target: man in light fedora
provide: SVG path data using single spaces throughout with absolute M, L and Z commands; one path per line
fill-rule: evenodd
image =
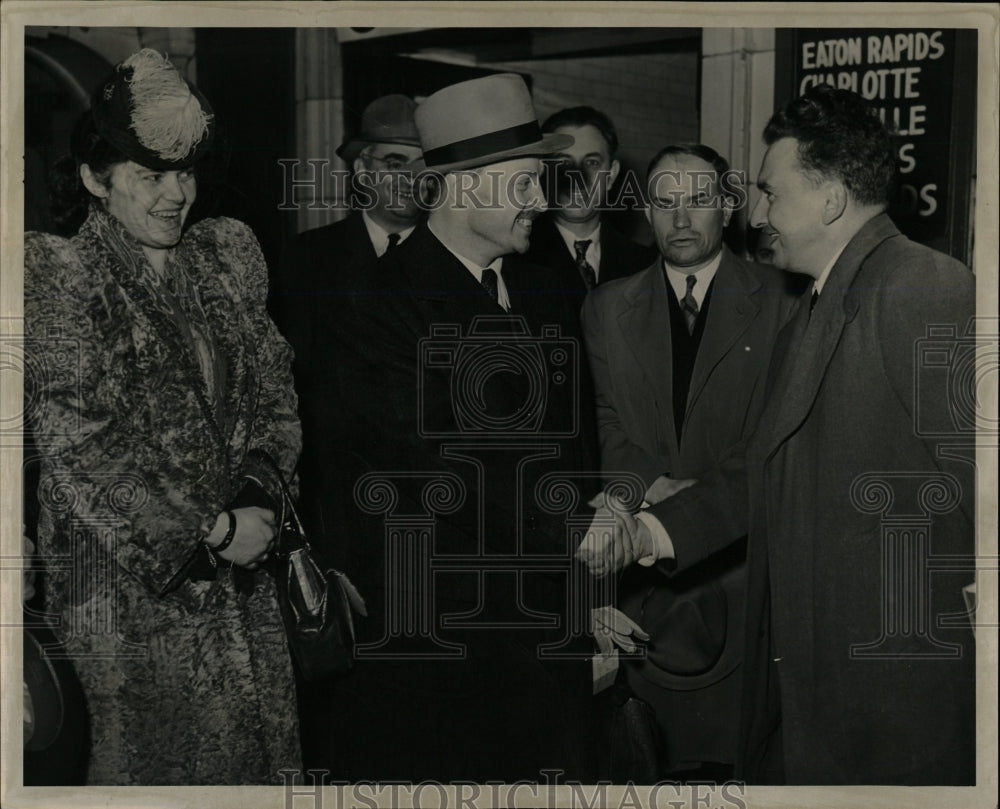
M 576 375 L 584 354 L 571 328 L 579 320 L 550 270 L 522 263 L 510 268 L 504 256 L 526 252 L 535 217 L 546 208 L 539 182 L 540 156 L 569 145 L 569 137 L 541 134 L 526 85 L 518 75 L 500 74 L 451 85 L 429 96 L 415 111 L 426 173 L 435 175 L 439 197 L 431 203 L 428 219 L 404 244 L 381 259 L 364 290 L 357 289 L 335 380 L 328 387 L 336 418 L 351 423 L 352 441 L 320 451 L 370 474 L 354 481 L 355 513 L 337 515 L 342 524 L 357 525 L 357 514 L 377 512 L 366 529 L 338 534 L 344 566 L 367 599 L 370 617 L 358 622 L 358 664 L 350 677 L 335 684 L 330 715 L 338 728 L 355 728 L 348 741 L 341 730 L 331 734 L 326 766 L 345 780 L 543 781 L 545 770 L 558 770 L 562 778 L 588 780 L 590 738 L 590 639 L 582 636 L 582 602 L 570 617 L 570 575 L 590 575 L 574 565 L 565 508 L 539 506 L 547 483 L 585 470 L 587 457 L 576 430 Z M 388 499 L 376 498 L 365 482 L 384 478 Z M 584 492 L 577 497 L 585 527 L 593 516 Z M 331 488 L 349 483 L 331 473 Z

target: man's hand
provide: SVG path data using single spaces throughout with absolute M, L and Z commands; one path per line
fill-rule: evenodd
M 616 646 L 629 653 L 635 652 L 637 648 L 636 638 L 641 642 L 649 641 L 649 635 L 625 614 L 611 606 L 603 606 L 591 610 L 591 632 L 603 657 L 610 656 Z
M 696 483 L 696 479 L 674 479 L 661 475 L 653 482 L 645 494 L 644 497 L 645 502 L 651 505 L 658 503 L 674 495 L 679 491 Z
M 576 551 L 576 558 L 587 566 L 591 573 L 598 577 L 623 569 L 641 558 L 654 554 L 653 541 L 647 527 L 630 513 L 616 497 L 605 497 L 603 491 L 588 503 L 596 509 L 590 528 Z

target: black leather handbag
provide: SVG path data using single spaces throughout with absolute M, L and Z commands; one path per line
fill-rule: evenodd
M 276 538 L 274 571 L 278 599 L 290 650 L 305 680 L 314 681 L 345 673 L 353 667 L 355 638 L 352 611 L 367 616 L 364 600 L 345 574 L 333 568 L 323 569 L 316 561 L 294 504 L 289 488 L 279 467 L 270 456 L 260 453 L 267 459 L 281 488 L 281 500 Z

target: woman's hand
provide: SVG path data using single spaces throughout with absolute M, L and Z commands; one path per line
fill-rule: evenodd
M 236 519 L 236 532 L 231 544 L 217 554 L 219 558 L 239 566 L 253 570 L 266 560 L 273 547 L 275 533 L 274 514 L 271 510 L 258 507 L 246 507 L 231 510 Z M 224 512 L 218 516 L 215 526 L 204 542 L 212 549 L 221 544 L 229 527 L 229 518 Z

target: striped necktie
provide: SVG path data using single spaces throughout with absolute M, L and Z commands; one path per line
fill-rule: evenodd
M 574 241 L 574 247 L 576 255 L 576 266 L 582 277 L 585 285 L 588 291 L 593 289 L 597 284 L 596 272 L 586 259 L 586 252 L 591 243 L 591 239 Z
M 693 334 L 698 316 L 699 312 L 699 308 L 696 300 L 693 294 L 693 288 L 697 280 L 693 273 L 686 276 L 686 293 L 681 302 L 681 308 L 684 313 L 688 328 L 689 334 Z

